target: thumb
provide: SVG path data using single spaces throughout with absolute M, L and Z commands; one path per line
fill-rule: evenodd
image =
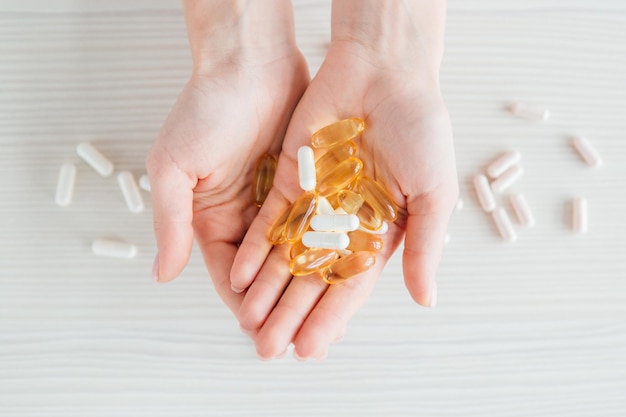
M 166 282 L 175 279 L 183 270 L 189 260 L 193 242 L 192 212 L 194 180 L 191 176 L 183 172 L 168 154 L 153 148 L 147 158 L 147 169 L 150 180 L 154 230 L 158 248 L 158 252 L 155 258 L 152 275 L 154 280 L 158 282 Z

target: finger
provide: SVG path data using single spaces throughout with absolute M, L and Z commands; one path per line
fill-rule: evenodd
M 148 157 L 147 168 L 150 181 L 154 228 L 158 249 L 153 268 L 153 278 L 159 282 L 165 282 L 174 279 L 181 273 L 188 261 L 191 251 L 193 241 L 192 214 L 193 189 L 196 181 L 180 170 L 172 160 L 164 158 L 163 153 L 153 150 Z
M 403 256 L 403 268 L 405 284 L 412 297 L 418 304 L 428 307 L 435 307 L 437 298 L 437 289 L 435 281 L 435 277 L 443 249 L 447 226 L 455 199 L 453 197 L 455 193 L 447 190 L 437 190 L 432 193 L 416 197 L 408 201 L 408 214 L 406 226 L 406 235 Z
M 294 338 L 304 321 L 328 287 L 316 273 L 308 276 L 295 277 L 291 282 L 259 331 L 256 338 L 256 347 L 258 356 L 263 359 L 270 359 L 284 352 Z
M 280 298 L 292 277 L 288 267 L 289 245 L 279 245 L 271 251 L 258 275 L 247 291 L 241 306 L 237 315 L 242 328 L 248 331 L 255 331 L 261 327 Z

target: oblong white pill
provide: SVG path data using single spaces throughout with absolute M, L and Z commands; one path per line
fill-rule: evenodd
M 127 242 L 105 239 L 98 239 L 93 241 L 91 247 L 92 251 L 95 255 L 102 256 L 128 259 L 133 258 L 137 255 L 137 250 L 136 246 Z
M 139 179 L 138 183 L 140 188 L 144 190 L 144 191 L 151 192 L 151 188 L 149 179 L 148 175 L 143 174 Z
M 516 150 L 502 153 L 490 163 L 487 167 L 487 173 L 490 177 L 494 179 L 498 177 L 514 165 L 518 163 L 521 159 L 521 153 Z
M 378 230 L 373 230 L 367 229 L 361 226 L 359 226 L 358 230 L 366 232 L 372 234 L 376 235 L 380 235 L 385 234 L 388 230 L 389 226 L 387 222 L 383 221 L 381 226 Z
M 528 228 L 533 227 L 535 223 L 535 219 L 533 214 L 523 194 L 519 192 L 511 194 L 509 198 L 515 214 L 519 223 L 523 226 Z
M 76 175 L 76 166 L 70 163 L 66 163 L 61 166 L 58 179 L 55 198 L 56 204 L 62 207 L 68 206 L 71 202 L 73 194 Z
M 603 165 L 603 160 L 597 151 L 588 140 L 584 137 L 580 136 L 572 137 L 572 144 L 585 163 L 594 168 L 598 168 Z
M 478 199 L 480 204 L 482 208 L 485 212 L 491 212 L 495 209 L 496 205 L 495 198 L 488 182 L 487 177 L 481 174 L 478 174 L 474 176 L 473 182 Z
M 129 210 L 134 213 L 139 213 L 143 211 L 144 207 L 144 203 L 137 184 L 134 177 L 130 171 L 122 171 L 117 176 L 119 185 Z
M 511 167 L 491 183 L 491 189 L 496 193 L 501 193 L 507 189 L 522 176 L 524 172 L 522 166 L 518 164 Z
M 507 213 L 503 207 L 499 207 L 494 210 L 492 214 L 495 223 L 500 235 L 502 239 L 508 242 L 514 242 L 517 238 L 515 231 L 509 217 Z
M 359 227 L 360 223 L 358 216 L 354 214 L 339 215 L 333 214 L 335 215 L 316 215 L 311 220 L 310 226 L 315 231 L 354 231 Z
M 301 146 L 297 152 L 298 167 L 299 183 L 301 188 L 305 191 L 311 191 L 315 189 L 316 185 L 316 181 L 315 158 L 313 149 L 308 146 Z
M 326 197 L 318 196 L 318 203 L 316 213 L 318 215 L 332 215 L 336 212 L 332 206 Z
M 572 200 L 572 226 L 573 230 L 577 233 L 582 234 L 586 233 L 588 229 L 588 204 L 585 198 L 580 197 Z
M 103 177 L 108 177 L 113 173 L 114 167 L 113 163 L 91 144 L 87 142 L 83 142 L 78 145 L 76 149 L 78 155 L 90 166 Z
M 513 115 L 517 116 L 517 117 L 529 120 L 546 121 L 549 119 L 550 113 L 548 109 L 542 106 L 529 104 L 525 103 L 514 103 L 509 106 L 509 109 Z
M 310 231 L 303 234 L 302 241 L 303 245 L 310 248 L 340 249 L 346 249 L 350 242 L 349 236 L 345 233 L 337 232 Z

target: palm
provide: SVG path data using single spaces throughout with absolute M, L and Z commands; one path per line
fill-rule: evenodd
M 239 314 L 243 328 L 258 329 L 257 348 L 262 357 L 270 357 L 280 353 L 289 342 L 293 341 L 300 356 L 324 356 L 327 344 L 343 333 L 347 320 L 365 300 L 371 291 L 386 262 L 398 246 L 407 230 L 404 263 L 405 279 L 412 296 L 422 304 L 430 304 L 431 277 L 438 262 L 448 217 L 456 195 L 456 178 L 451 130 L 445 107 L 438 92 L 424 91 L 409 73 L 379 69 L 355 56 L 331 49 L 324 64 L 301 100 L 290 124 L 274 183 L 274 189 L 245 241 L 263 239 L 271 219 L 278 217 L 288 202 L 293 202 L 301 192 L 294 178 L 296 167 L 295 157 L 298 147 L 308 144 L 313 131 L 338 119 L 355 116 L 365 118 L 367 128 L 357 143 L 367 174 L 385 184 L 401 209 L 400 217 L 385 236 L 385 249 L 378 257 L 375 267 L 360 277 L 329 288 L 313 275 L 292 280 L 285 268 L 276 265 L 286 263 L 284 249 L 278 247 L 272 250 L 262 268 L 265 253 L 252 254 L 243 244 L 236 261 L 233 280 L 241 270 L 244 277 L 250 271 L 261 269 L 249 289 Z

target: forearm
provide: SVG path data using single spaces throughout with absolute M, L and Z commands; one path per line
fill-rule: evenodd
M 239 64 L 243 62 L 267 62 L 281 58 L 296 49 L 292 6 L 290 0 L 183 0 L 183 5 L 189 40 L 193 58 L 195 71 L 201 71 L 218 65 Z
M 350 42 L 359 45 L 363 52 L 379 59 L 406 60 L 410 58 L 416 60 L 415 65 L 427 65 L 429 69 L 437 73 L 443 56 L 446 4 L 446 0 L 333 0 L 331 34 L 332 42 Z

